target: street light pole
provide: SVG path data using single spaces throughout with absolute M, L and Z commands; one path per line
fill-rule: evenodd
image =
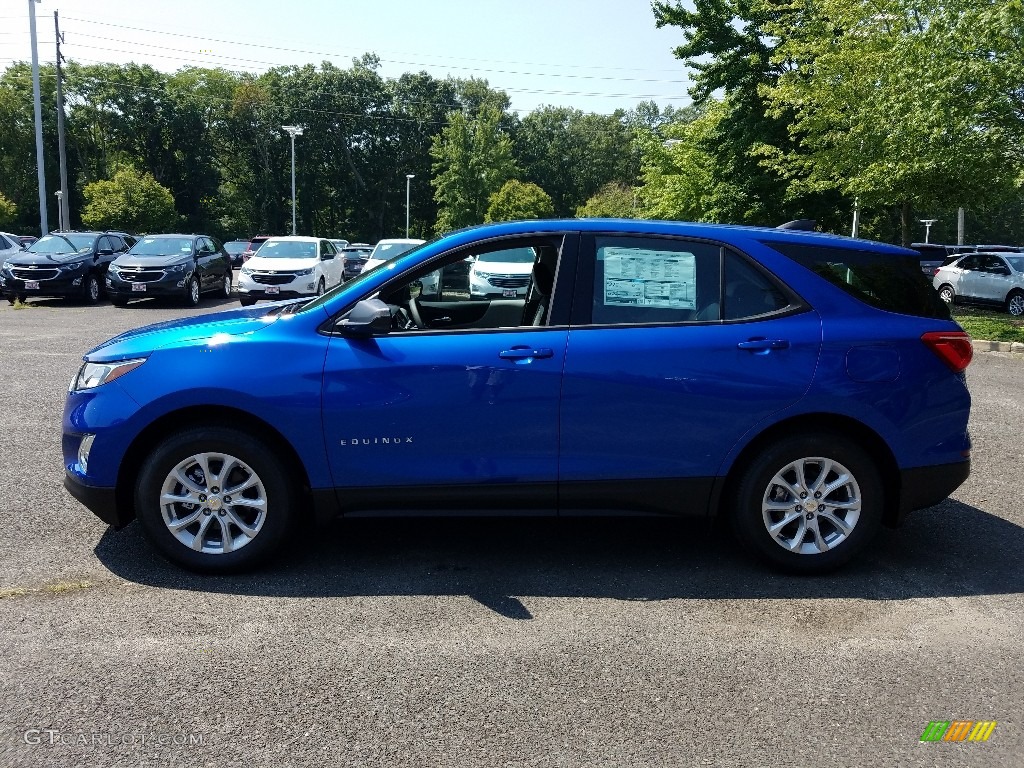
M 303 135 L 303 126 L 286 125 L 281 127 L 290 135 L 291 141 L 291 185 L 292 207 L 292 235 L 296 235 L 296 201 L 295 178 L 295 137 Z
M 415 174 L 407 174 L 406 177 L 407 181 L 406 190 L 406 228 L 405 226 L 406 233 L 405 235 L 407 240 L 409 237 L 410 205 L 410 187 L 411 181 L 415 176 Z
M 924 224 L 926 228 L 925 237 L 925 244 L 929 243 L 929 239 L 930 229 L 932 225 L 938 221 L 938 219 L 924 219 L 920 222 Z
M 63 191 L 59 190 L 54 193 L 57 199 L 58 211 L 58 226 L 59 230 L 64 231 L 65 229 L 65 224 L 63 202 Z
M 32 75 L 34 106 L 35 136 L 37 165 L 37 172 L 41 235 L 46 235 L 49 231 L 47 216 L 47 200 L 45 179 L 40 90 L 36 24 L 35 4 L 42 0 L 28 0 L 29 10 L 31 45 Z

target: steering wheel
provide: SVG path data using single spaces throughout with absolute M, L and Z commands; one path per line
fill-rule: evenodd
M 408 311 L 414 325 L 418 329 L 426 329 L 427 327 L 420 314 L 418 304 L 416 297 L 412 297 L 407 304 Z

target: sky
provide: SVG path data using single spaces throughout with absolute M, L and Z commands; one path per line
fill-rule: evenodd
M 509 95 L 513 109 L 523 115 L 541 105 L 565 106 L 605 114 L 651 99 L 661 107 L 688 105 L 686 70 L 671 50 L 684 41 L 679 28 L 656 29 L 649 0 L 364 0 L 304 0 L 300 2 L 253 0 L 45 0 L 35 5 L 40 63 L 55 59 L 53 12 L 59 11 L 64 57 L 83 63 L 144 63 L 169 73 L 185 66 L 208 66 L 259 73 L 272 66 L 317 64 L 327 59 L 343 69 L 366 52 L 378 54 L 384 78 L 422 70 L 437 78 L 478 76 Z M 0 7 L 0 70 L 15 61 L 31 60 L 28 0 L 5 0 Z

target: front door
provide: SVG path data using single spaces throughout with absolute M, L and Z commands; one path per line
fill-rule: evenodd
M 418 274 L 413 281 L 399 276 L 377 296 L 394 308 L 394 331 L 365 339 L 332 336 L 324 369 L 323 415 L 328 454 L 341 503 L 372 489 L 387 489 L 377 495 L 377 507 L 391 499 L 395 508 L 431 507 L 433 498 L 451 497 L 453 486 L 459 486 L 455 507 L 554 510 L 556 505 L 559 399 L 568 328 L 550 325 L 544 312 L 526 312 L 527 299 L 498 299 L 493 302 L 471 301 L 465 288 L 445 287 L 422 303 L 416 295 L 425 281 L 433 289 L 433 277 Z M 453 253 L 452 264 L 467 258 L 465 253 Z

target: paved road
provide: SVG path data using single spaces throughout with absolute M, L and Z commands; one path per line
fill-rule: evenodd
M 951 501 L 915 515 L 906 528 L 882 533 L 872 554 L 837 576 L 812 580 L 775 575 L 737 555 L 728 536 L 689 523 L 661 520 L 347 520 L 299 542 L 299 549 L 269 571 L 241 577 L 203 578 L 179 571 L 156 559 L 134 525 L 115 535 L 62 491 L 59 425 L 63 394 L 84 350 L 123 329 L 187 311 L 146 303 L 124 310 L 72 306 L 55 301 L 20 310 L 0 306 L 0 436 L 0 766 L 429 766 L 1021 766 L 1024 698 L 1024 505 L 1021 500 L 1024 358 L 995 353 L 979 355 L 970 368 L 976 471 Z M 929 720 L 998 720 L 987 743 L 918 743 Z

